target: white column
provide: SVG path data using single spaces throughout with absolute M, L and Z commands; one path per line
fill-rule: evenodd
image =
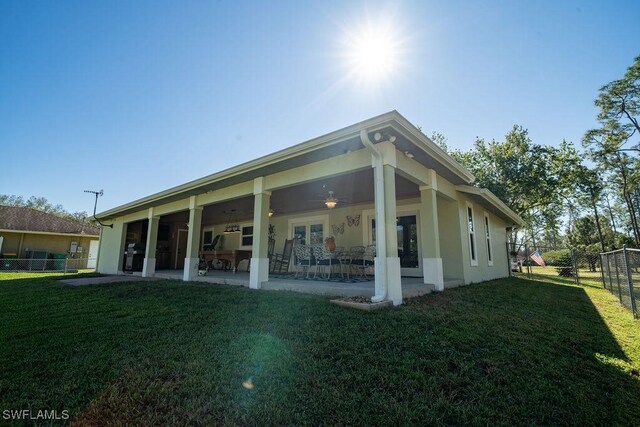
M 269 220 L 270 192 L 264 190 L 264 177 L 259 177 L 254 180 L 254 209 L 253 236 L 252 255 L 250 267 L 250 289 L 260 289 L 263 282 L 268 281 L 269 266 L 268 251 L 268 234 Z
M 385 253 L 386 259 L 387 289 L 388 299 L 392 301 L 394 305 L 398 305 L 402 304 L 401 264 L 398 256 L 397 225 L 396 220 L 397 216 L 395 184 L 395 167 L 389 164 L 383 165 L 384 175 L 384 195 L 385 217 L 386 249 Z
M 159 222 L 159 217 L 153 215 L 153 208 L 149 208 L 148 221 L 149 219 L 145 253 L 145 257 L 143 263 L 142 277 L 153 277 L 155 273 L 156 263 L 156 258 L 155 258 L 157 243 L 157 238 Z
M 444 285 L 442 261 L 440 250 L 437 205 L 437 186 L 436 182 L 435 171 L 430 171 L 431 175 L 430 177 L 431 185 L 420 186 L 420 195 L 421 199 L 420 203 L 421 219 L 420 239 L 423 256 L 422 260 L 423 268 L 423 279 L 425 284 L 434 284 L 436 290 L 440 291 L 444 290 Z
M 196 277 L 198 272 L 200 237 L 201 232 L 202 206 L 196 206 L 196 196 L 191 196 L 190 201 L 190 212 L 188 228 L 188 233 L 186 253 L 183 276 L 183 281 L 189 281 Z

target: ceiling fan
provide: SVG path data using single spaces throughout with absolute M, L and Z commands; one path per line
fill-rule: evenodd
M 326 198 L 322 195 L 319 196 L 324 198 L 314 199 L 310 200 L 310 202 L 323 202 L 328 209 L 332 209 L 336 207 L 340 203 L 349 203 L 349 201 L 344 199 L 345 198 L 340 198 L 336 197 L 333 190 L 327 190 Z

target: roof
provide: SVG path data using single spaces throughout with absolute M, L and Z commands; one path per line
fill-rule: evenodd
M 90 224 L 67 219 L 53 214 L 26 207 L 20 207 L 0 205 L 0 230 L 5 230 L 27 232 L 49 233 L 77 235 L 99 236 L 99 228 Z
M 427 166 L 456 185 L 470 184 L 476 179 L 468 170 L 458 163 L 405 118 L 394 110 L 330 133 L 236 166 L 137 200 L 100 213 L 96 216 L 103 220 L 119 216 L 204 193 L 307 164 L 336 156 L 350 150 L 363 149 L 359 134 L 365 128 L 370 134 L 373 141 L 373 133 L 385 129 L 392 130 L 399 134 L 395 144 L 404 151 L 400 144 L 410 144 L 416 148 L 415 160 L 425 162 Z

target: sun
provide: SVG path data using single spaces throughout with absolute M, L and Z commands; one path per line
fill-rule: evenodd
M 346 64 L 350 74 L 362 83 L 374 83 L 379 84 L 393 77 L 398 65 L 398 58 L 400 51 L 400 43 L 396 34 L 387 27 L 377 28 L 369 26 L 347 34 L 346 41 Z

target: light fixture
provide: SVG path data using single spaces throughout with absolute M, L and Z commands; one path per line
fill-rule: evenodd
M 328 209 L 334 209 L 338 202 L 338 199 L 334 197 L 333 196 L 333 191 L 329 191 L 329 196 L 324 202 Z
M 390 135 L 387 133 L 383 134 L 379 132 L 376 132 L 374 135 L 374 140 L 377 142 L 382 142 L 383 137 L 384 138 L 387 138 L 387 141 L 393 143 L 396 141 L 396 136 L 394 135 Z
M 240 232 L 240 228 L 238 224 L 236 222 L 234 225 L 234 220 L 236 211 L 237 210 L 233 209 L 229 211 L 230 212 L 224 211 L 222 212 L 226 214 L 228 213 L 228 218 L 227 225 L 224 230 L 224 233 L 227 234 L 231 233 Z
M 273 209 L 270 208 L 268 214 L 269 217 L 272 217 L 274 214 L 275 213 Z
M 414 157 L 414 155 L 409 151 L 405 151 L 404 153 L 407 158 L 413 159 Z

